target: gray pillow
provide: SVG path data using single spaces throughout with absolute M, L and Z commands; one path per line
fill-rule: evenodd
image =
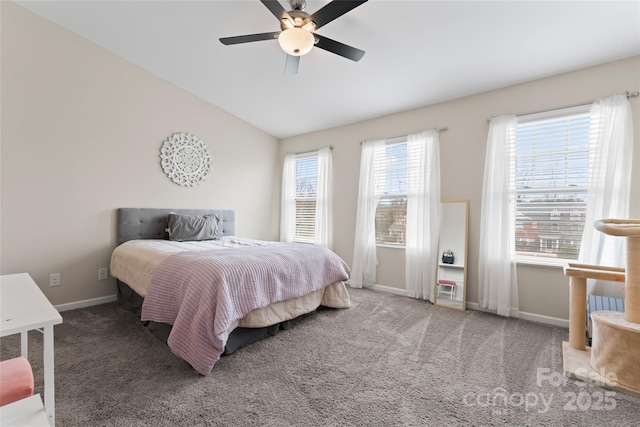
M 213 214 L 203 215 L 185 215 L 170 213 L 168 216 L 168 231 L 170 240 L 179 241 L 190 241 L 213 240 L 218 239 L 218 229 L 219 219 L 218 215 Z

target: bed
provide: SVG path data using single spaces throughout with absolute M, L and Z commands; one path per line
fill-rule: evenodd
M 235 212 L 228 210 L 204 210 L 121 208 L 117 214 L 118 245 L 112 254 L 111 273 L 117 280 L 119 303 L 137 313 L 151 332 L 166 342 L 174 353 L 184 359 L 203 375 L 208 375 L 221 354 L 231 354 L 240 347 L 277 333 L 321 308 L 349 308 L 350 301 L 344 280 L 348 279 L 348 267 L 337 255 L 327 249 L 312 245 L 292 244 L 245 239 L 235 236 Z M 183 239 L 182 230 L 177 225 L 189 225 L 188 238 Z M 193 237 L 194 227 L 200 235 Z M 204 231 L 210 226 L 216 230 Z M 209 239 L 214 232 L 216 239 Z

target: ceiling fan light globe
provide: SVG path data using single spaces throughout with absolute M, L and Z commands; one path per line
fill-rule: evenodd
M 301 28 L 295 27 L 297 28 L 289 28 L 282 31 L 278 37 L 278 41 L 281 48 L 288 54 L 294 56 L 302 56 L 309 52 L 314 45 L 315 40 L 313 34 L 310 32 Z

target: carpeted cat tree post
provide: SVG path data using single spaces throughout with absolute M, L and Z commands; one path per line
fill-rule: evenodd
M 597 230 L 609 235 L 627 238 L 627 258 L 626 269 L 578 264 L 568 264 L 564 269 L 565 275 L 570 277 L 570 318 L 569 343 L 563 343 L 564 372 L 581 379 L 596 381 L 608 387 L 640 394 L 640 306 L 640 220 L 626 220 L 608 219 L 596 221 L 594 225 Z M 592 312 L 593 336 L 591 349 L 585 346 L 586 330 L 586 282 L 588 278 L 621 282 L 625 282 L 625 312 L 605 311 Z

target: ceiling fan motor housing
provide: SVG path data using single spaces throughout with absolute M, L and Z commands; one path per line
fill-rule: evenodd
M 312 22 L 310 19 L 310 15 L 306 13 L 299 10 L 294 10 L 287 12 L 291 19 L 290 21 L 285 18 L 281 20 L 281 28 L 283 31 L 291 27 L 285 22 L 288 21 L 296 27 L 302 27 L 306 20 L 310 20 L 307 22 Z M 314 27 L 313 29 L 308 29 L 308 31 L 313 31 Z
M 304 0 L 290 0 L 290 4 L 292 9 L 297 11 L 301 11 L 305 9 L 306 5 L 306 1 Z

